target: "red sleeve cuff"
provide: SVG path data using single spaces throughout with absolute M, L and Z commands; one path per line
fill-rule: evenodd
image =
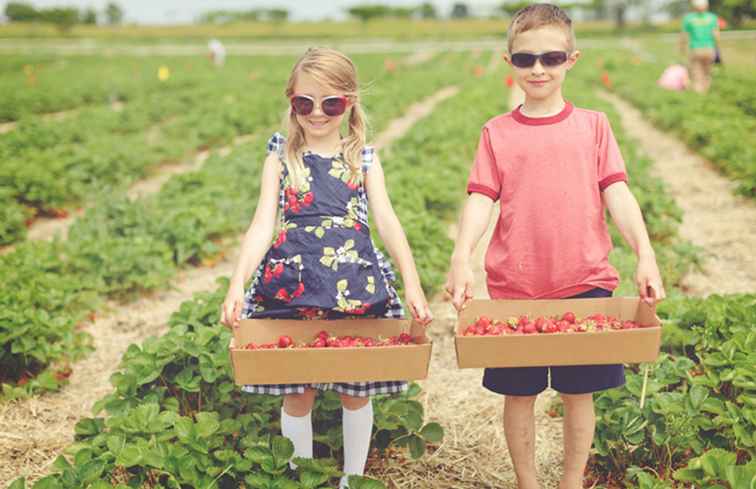
M 479 184 L 475 183 L 469 183 L 467 187 L 467 194 L 475 193 L 479 193 L 484 195 L 488 197 L 495 202 L 499 199 L 499 193 L 491 188 L 484 185 Z
M 607 187 L 615 183 L 622 181 L 627 182 L 628 180 L 626 173 L 622 172 L 618 172 L 610 175 L 606 177 L 599 182 L 599 187 L 600 191 L 604 191 Z

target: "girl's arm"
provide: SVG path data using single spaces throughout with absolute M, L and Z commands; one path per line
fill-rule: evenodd
M 451 297 L 453 306 L 460 311 L 473 296 L 473 273 L 470 263 L 470 259 L 478 243 L 488 228 L 494 203 L 490 198 L 479 193 L 471 193 L 466 202 L 460 220 L 454 250 L 451 258 L 450 269 L 445 287 L 446 291 Z
M 244 291 L 244 286 L 259 265 L 270 246 L 276 222 L 279 193 L 279 180 L 282 168 L 278 156 L 275 152 L 271 152 L 265 160 L 261 180 L 260 192 L 254 216 L 242 242 L 240 256 L 231 278 L 226 298 L 223 307 L 221 322 L 230 326 L 238 326 Z
M 666 295 L 653 251 L 638 203 L 625 182 L 617 182 L 606 188 L 602 194 L 604 203 L 607 207 L 622 236 L 635 252 L 638 259 L 636 274 L 636 283 L 640 296 L 648 303 L 652 305 L 664 299 Z
M 377 153 L 366 175 L 365 185 L 371 212 L 378 232 L 392 258 L 397 265 L 402 276 L 408 305 L 414 318 L 424 324 L 430 323 L 432 317 L 420 280 L 407 238 L 396 215 L 385 187 L 385 177 Z

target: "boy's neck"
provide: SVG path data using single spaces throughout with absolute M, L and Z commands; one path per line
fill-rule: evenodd
M 566 104 L 560 90 L 559 90 L 546 99 L 534 99 L 526 96 L 523 104 L 520 110 L 521 113 L 529 117 L 549 117 L 560 113 L 564 108 Z

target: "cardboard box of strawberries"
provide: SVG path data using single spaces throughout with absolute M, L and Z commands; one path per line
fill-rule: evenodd
M 658 355 L 661 343 L 661 323 L 653 308 L 637 297 L 617 297 L 612 298 L 549 300 L 474 300 L 460 313 L 456 330 L 455 345 L 459 368 L 581 365 L 652 362 Z
M 409 320 L 373 319 L 338 320 L 289 320 L 257 319 L 240 321 L 229 346 L 236 384 L 264 384 L 404 380 L 419 380 L 427 377 L 432 347 L 424 327 Z

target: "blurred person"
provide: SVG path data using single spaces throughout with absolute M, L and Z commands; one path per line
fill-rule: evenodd
M 211 39 L 208 44 L 209 54 L 210 59 L 213 64 L 218 67 L 222 67 L 224 65 L 226 56 L 226 50 L 223 44 L 217 39 Z
M 717 47 L 719 43 L 720 35 L 718 16 L 708 11 L 708 0 L 692 0 L 691 4 L 694 10 L 684 16 L 682 23 L 682 30 L 680 38 L 680 48 L 684 56 L 688 55 L 690 76 L 692 81 L 691 86 L 693 90 L 699 93 L 707 93 L 711 84 L 711 70 L 716 58 Z

